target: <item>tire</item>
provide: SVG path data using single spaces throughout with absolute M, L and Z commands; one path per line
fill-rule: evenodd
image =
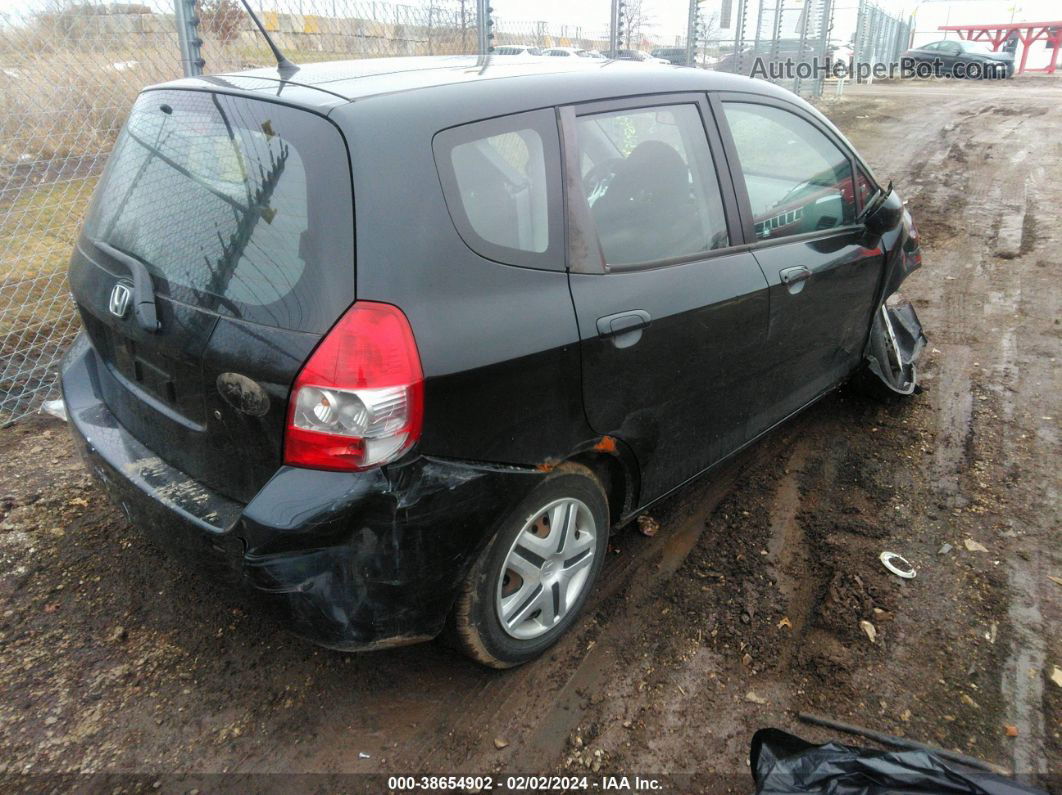
M 576 622 L 602 566 L 608 546 L 609 514 L 606 493 L 591 470 L 579 464 L 563 464 L 543 481 L 508 515 L 467 576 L 451 616 L 450 638 L 464 653 L 481 664 L 496 668 L 508 668 L 530 661 L 554 644 Z

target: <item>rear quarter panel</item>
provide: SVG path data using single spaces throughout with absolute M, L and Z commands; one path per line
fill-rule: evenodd
M 391 303 L 403 309 L 413 327 L 425 375 L 425 423 L 419 451 L 427 455 L 531 466 L 564 457 L 592 435 L 583 412 L 579 372 L 579 336 L 565 271 L 537 270 L 496 263 L 472 252 L 460 238 L 446 207 L 432 149 L 432 138 L 439 129 L 501 114 L 485 108 L 481 116 L 463 104 L 447 102 L 445 89 L 363 99 L 332 113 L 346 133 L 353 164 L 358 299 Z

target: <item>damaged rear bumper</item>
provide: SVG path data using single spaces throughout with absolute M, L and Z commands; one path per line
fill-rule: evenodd
M 62 385 L 73 435 L 85 463 L 132 524 L 164 548 L 212 576 L 243 583 L 278 608 L 296 633 L 327 647 L 356 650 L 423 641 L 439 634 L 467 571 L 495 529 L 496 522 L 544 476 L 537 471 L 507 467 L 470 464 L 419 457 L 402 465 L 356 473 L 325 472 L 283 466 L 246 506 L 215 493 L 166 462 L 131 436 L 116 420 L 99 397 L 97 367 L 103 367 L 88 344 L 74 344 L 64 367 Z

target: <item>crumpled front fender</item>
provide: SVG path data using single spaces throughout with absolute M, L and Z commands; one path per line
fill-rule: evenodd
M 917 382 L 914 376 L 914 369 L 928 342 L 914 308 L 909 302 L 902 300 L 891 305 L 887 303 L 876 314 L 866 355 L 867 367 L 884 385 L 897 394 L 910 394 L 917 389 Z M 910 377 L 899 380 L 886 358 L 891 354 L 884 342 L 891 337 L 903 373 Z

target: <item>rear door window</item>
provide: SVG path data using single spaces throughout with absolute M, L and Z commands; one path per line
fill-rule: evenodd
M 354 297 L 353 219 L 349 162 L 341 135 L 331 123 L 309 112 L 269 102 L 206 92 L 168 90 L 144 92 L 138 99 L 114 149 L 85 224 L 86 237 L 101 241 L 142 261 L 153 276 L 158 294 L 207 311 L 280 328 L 324 332 Z
M 851 163 L 847 155 L 816 127 L 796 114 L 772 106 L 750 103 L 724 102 L 725 115 L 736 148 L 750 203 L 756 239 L 764 240 L 844 226 L 854 222 L 856 212 Z
M 720 190 L 700 113 L 693 103 L 636 108 L 577 117 L 577 129 L 582 185 L 606 263 L 629 266 L 690 257 L 729 245 Z
M 447 207 L 459 233 L 469 248 L 487 258 L 504 263 L 539 268 L 563 269 L 560 193 L 559 145 L 554 111 L 548 110 L 520 114 L 466 125 L 437 133 L 433 146 Z

